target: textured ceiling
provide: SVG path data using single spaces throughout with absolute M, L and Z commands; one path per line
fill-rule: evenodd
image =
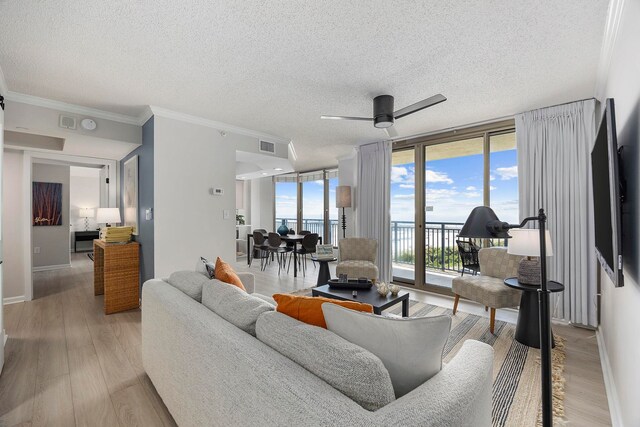
M 499 117 L 547 105 L 592 96 L 608 4 L 607 0 L 477 1 L 371 1 L 363 2 L 327 1 L 306 2 L 276 1 L 94 1 L 50 0 L 46 2 L 0 1 L 0 63 L 10 90 L 124 114 L 137 115 L 149 104 L 293 139 L 298 157 L 297 170 L 332 165 L 356 143 L 384 138 L 384 133 L 365 122 L 320 121 L 320 114 L 371 115 L 372 97 L 385 93 L 394 95 L 398 109 L 439 92 L 447 96 L 449 101 L 397 121 L 397 130 L 404 136 Z

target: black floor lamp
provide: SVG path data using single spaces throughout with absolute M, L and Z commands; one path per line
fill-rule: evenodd
M 540 272 L 541 282 L 538 290 L 540 333 L 541 370 L 542 414 L 543 427 L 551 427 L 553 422 L 552 413 L 552 378 L 551 355 L 552 341 L 550 319 L 550 292 L 547 287 L 546 260 L 546 239 L 545 235 L 546 217 L 543 209 L 539 209 L 538 215 L 526 218 L 519 224 L 510 224 L 500 221 L 492 209 L 483 205 L 473 209 L 458 236 L 469 238 L 509 238 L 508 229 L 521 228 L 530 221 L 537 221 L 539 225 L 540 245 Z
M 342 208 L 342 222 L 343 238 L 347 237 L 346 236 L 346 221 L 345 208 L 351 207 L 351 186 L 338 186 L 336 190 L 336 208 Z

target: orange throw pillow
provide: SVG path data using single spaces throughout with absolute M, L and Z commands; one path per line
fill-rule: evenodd
M 274 294 L 273 297 L 277 304 L 276 311 L 280 312 L 308 324 L 321 327 L 326 329 L 327 328 L 321 306 L 324 303 L 332 303 L 350 309 L 369 313 L 373 313 L 373 307 L 369 304 L 347 301 L 343 301 L 321 297 L 298 296 L 287 294 Z
M 216 261 L 215 270 L 215 279 L 219 280 L 226 283 L 236 286 L 246 292 L 246 290 L 238 276 L 231 266 L 231 265 L 225 262 L 218 257 Z

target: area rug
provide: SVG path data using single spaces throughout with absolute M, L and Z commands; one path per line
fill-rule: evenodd
M 452 324 L 449 338 L 444 350 L 444 363 L 453 358 L 466 339 L 474 339 L 490 345 L 494 348 L 494 370 L 492 421 L 495 427 L 519 426 L 533 426 L 541 425 L 540 350 L 525 346 L 514 340 L 515 325 L 497 320 L 495 324 L 495 335 L 489 332 L 489 318 L 465 313 L 459 311 L 452 318 Z M 553 384 L 554 424 L 565 425 L 564 412 L 564 365 L 565 359 L 564 340 L 555 334 L 556 346 L 552 352 Z M 410 300 L 409 316 L 414 317 L 442 315 L 452 315 L 451 309 L 436 306 Z M 402 307 L 398 306 L 383 312 L 400 315 Z M 301 295 L 311 295 L 311 289 L 305 289 L 293 293 Z

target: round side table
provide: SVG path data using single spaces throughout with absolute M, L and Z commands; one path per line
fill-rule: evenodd
M 504 284 L 512 288 L 522 291 L 521 301 L 519 309 L 515 335 L 515 339 L 522 344 L 535 348 L 540 348 L 539 309 L 538 294 L 539 286 L 533 285 L 521 284 L 515 277 L 505 279 Z M 564 291 L 564 285 L 555 281 L 547 281 L 547 288 L 552 293 Z M 555 347 L 555 342 L 553 338 L 553 333 L 551 333 L 552 339 L 552 347 Z
M 332 258 L 320 259 L 315 257 L 311 257 L 312 260 L 319 263 L 320 266 L 318 275 L 317 284 L 316 286 L 320 286 L 328 284 L 328 283 L 331 278 L 331 276 L 328 264 L 330 262 L 336 261 L 338 258 Z

